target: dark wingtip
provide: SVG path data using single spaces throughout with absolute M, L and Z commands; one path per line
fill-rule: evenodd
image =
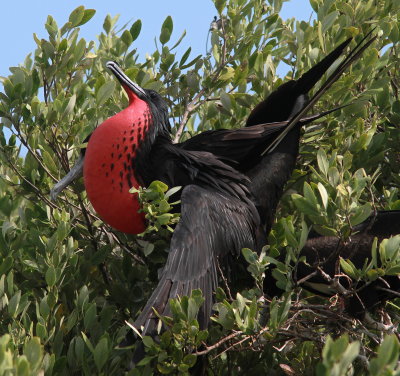
M 321 78 L 333 63 L 342 55 L 345 48 L 350 44 L 353 39 L 352 36 L 343 42 L 325 57 L 321 61 L 315 65 L 305 73 L 298 79 L 296 84 L 297 88 L 299 94 L 304 94 L 308 93 Z
M 347 56 L 327 79 L 318 91 L 314 94 L 305 107 L 294 116 L 289 122 L 286 128 L 264 151 L 261 155 L 271 152 L 276 147 L 303 116 L 316 102 L 332 85 L 351 64 L 360 57 L 363 52 L 378 38 L 375 36 L 366 41 L 369 36 L 373 33 L 373 29 L 365 35 L 359 43 L 350 52 Z M 338 57 L 342 53 L 340 49 L 342 45 L 350 44 L 349 40 L 347 40 L 343 43 L 318 64 L 320 67 L 324 64 L 321 64 L 325 59 L 330 58 L 336 54 L 339 53 Z M 315 67 L 306 73 L 307 76 Z

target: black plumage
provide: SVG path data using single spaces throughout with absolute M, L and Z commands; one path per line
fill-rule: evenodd
M 151 158 L 153 167 L 157 165 L 162 173 L 150 169 L 146 175 L 148 180 L 142 183 L 147 184 L 156 179 L 161 180 L 170 186 L 184 186 L 181 195 L 181 217 L 172 237 L 167 262 L 162 271 L 159 283 L 135 324 L 138 328 L 143 326 L 145 333 L 154 328 L 151 324 L 156 317 L 153 312 L 152 306 L 161 314 L 169 314 L 168 303 L 169 298 L 190 294 L 193 289 L 201 289 L 206 300 L 198 318 L 202 328 L 207 327 L 212 308 L 213 294 L 217 286 L 216 259 L 222 261 L 229 254 L 238 257 L 242 248 L 260 249 L 265 240 L 257 210 L 253 202 L 248 186 L 249 182 L 248 178 L 219 160 L 212 153 L 183 150 L 164 142 L 158 145 L 156 140 Z
M 148 319 L 153 307 L 159 312 L 167 316 L 170 312 L 167 303 L 170 297 L 189 295 L 193 289 L 202 289 L 205 299 L 205 303 L 198 316 L 200 327 L 207 328 L 212 307 L 212 294 L 218 285 L 217 262 L 223 262 L 228 253 L 239 256 L 242 247 L 248 247 L 256 250 L 259 246 L 255 230 L 259 224 L 254 206 L 238 197 L 215 190 L 206 189 L 195 185 L 189 185 L 184 188 L 181 198 L 183 202 L 180 221 L 175 230 L 171 243 L 168 259 L 158 285 L 135 323 L 137 327 L 143 326 L 146 332 L 153 321 Z
M 353 234 L 344 242 L 333 236 L 323 236 L 313 233 L 301 251 L 299 257 L 305 257 L 305 262 L 300 261 L 295 267 L 292 277 L 294 284 L 318 295 L 329 297 L 339 294 L 344 301 L 347 313 L 357 318 L 362 318 L 367 311 L 372 311 L 388 300 L 399 296 L 400 288 L 400 279 L 398 275 L 386 275 L 368 283 L 364 281 L 356 281 L 345 275 L 340 268 L 339 257 L 350 260 L 357 268 L 362 269 L 366 262 L 370 263 L 372 256 L 371 250 L 375 237 L 379 243 L 385 238 L 400 234 L 400 210 L 380 211 L 370 217 L 362 223 L 354 227 Z M 276 286 L 276 282 L 272 275 L 273 268 L 266 270 L 266 277 L 264 281 L 264 290 L 270 297 L 282 295 L 283 291 Z M 343 295 L 328 279 L 333 279 L 339 271 L 339 282 L 347 292 Z M 283 263 L 286 256 L 283 253 L 280 258 Z
M 282 194 L 284 186 L 292 173 L 299 151 L 299 146 L 301 127 L 311 121 L 328 114 L 340 108 L 333 109 L 306 119 L 305 115 L 321 96 L 362 53 L 375 40 L 375 36 L 367 41 L 370 32 L 356 45 L 321 86 L 319 90 L 309 99 L 308 93 L 332 65 L 343 53 L 353 38 L 349 38 L 298 79 L 289 81 L 283 84 L 257 105 L 252 111 L 247 119 L 245 128 L 230 130 L 220 130 L 204 132 L 178 145 L 183 148 L 189 150 L 201 150 L 208 151 L 231 162 L 232 166 L 249 177 L 251 182 L 250 189 L 260 213 L 266 233 L 270 231 L 275 215 L 276 208 Z
M 299 121 L 305 114 L 304 108 L 315 101 L 315 96 L 308 102 L 307 93 L 341 54 L 352 39 L 348 39 L 298 80 L 284 84 L 256 107 L 249 116 L 246 128 L 234 130 L 221 130 L 202 133 L 181 144 L 172 144 L 171 140 L 165 132 L 154 137 L 148 145 L 144 143 L 146 150 L 136 157 L 141 164 L 135 163 L 135 174 L 140 184 L 147 185 L 154 180 L 161 180 L 171 186 L 184 186 L 181 199 L 182 218 L 174 233 L 171 243 L 171 251 L 157 287 L 135 325 L 147 328 L 146 317 L 155 317 L 151 307 L 156 306 L 162 307 L 161 314 L 169 312 L 165 300 L 180 295 L 181 291 L 189 294 L 192 289 L 201 287 L 199 276 L 207 276 L 207 280 L 216 281 L 215 270 L 216 257 L 224 257 L 230 254 L 238 257 L 242 248 L 249 243 L 249 238 L 238 237 L 237 231 L 252 236 L 252 249 L 259 251 L 272 223 L 276 207 L 284 186 L 292 171 L 298 152 L 301 125 L 312 119 Z M 199 257 L 195 252 L 201 252 L 202 262 L 197 265 L 196 271 L 189 280 L 185 280 L 188 258 L 179 255 L 187 252 L 184 238 L 190 243 L 199 237 L 198 246 L 191 249 L 190 258 L 195 261 Z M 202 311 L 201 323 L 206 324 L 211 313 L 212 294 L 216 285 L 208 282 L 205 286 L 211 290 L 202 290 L 205 297 L 207 310 Z M 151 106 L 154 121 L 166 122 L 165 106 Z M 199 216 L 199 223 L 209 221 L 205 231 L 196 234 L 200 227 L 193 223 L 185 206 L 193 208 L 193 215 Z M 275 150 L 264 157 L 261 153 L 289 128 L 289 132 Z M 324 86 L 326 90 L 353 60 L 347 58 L 339 73 L 335 71 Z M 163 101 L 156 93 L 150 92 L 152 101 Z M 171 261 L 172 257 L 186 260 L 185 263 L 175 263 Z M 217 199 L 227 204 L 219 208 L 213 201 Z M 199 190 L 198 194 L 187 195 L 185 190 L 190 188 L 191 192 Z M 238 191 L 237 178 L 244 179 Z M 232 209 L 227 213 L 226 209 L 228 200 Z M 298 118 L 295 122 L 291 121 L 285 122 L 290 117 Z M 364 50 L 371 42 L 370 40 L 360 49 Z M 266 125 L 270 120 L 279 122 Z M 190 200 L 196 199 L 194 207 Z M 196 205 L 200 210 L 195 215 Z M 277 119 L 279 112 L 282 112 L 281 118 Z M 206 195 L 203 189 L 208 191 L 208 201 Z M 162 115 L 156 113 L 163 109 Z M 247 216 L 252 213 L 252 220 Z M 360 50 L 359 43 L 355 49 Z M 354 50 L 349 55 L 354 56 Z M 226 225 L 220 227 L 220 222 Z M 227 240 L 221 242 L 222 237 Z

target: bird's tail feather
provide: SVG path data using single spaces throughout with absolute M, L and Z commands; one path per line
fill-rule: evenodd
M 352 38 L 349 38 L 330 53 L 317 64 L 310 69 L 299 78 L 296 85 L 296 88 L 300 94 L 309 92 L 320 79 L 333 63 L 340 57 L 344 50 L 352 40 Z
M 336 69 L 328 78 L 321 87 L 312 97 L 304 107 L 293 117 L 290 120 L 287 127 L 285 129 L 264 151 L 262 155 L 273 151 L 303 116 L 304 114 L 308 112 L 311 108 L 319 99 L 332 85 L 349 66 L 356 60 L 357 60 L 364 51 L 367 48 L 374 42 L 377 37 L 373 37 L 365 43 L 365 41 L 371 34 L 373 30 L 366 35 L 339 65 Z M 342 45 L 337 48 L 340 48 L 343 44 Z
M 199 325 L 201 329 L 207 328 L 212 309 L 213 299 L 212 293 L 217 288 L 217 276 L 216 269 L 212 268 L 209 272 L 195 280 L 187 281 L 172 281 L 164 276 L 162 276 L 158 284 L 141 313 L 134 323 L 135 328 L 144 335 L 158 335 L 157 330 L 159 319 L 155 312 L 163 316 L 170 316 L 171 312 L 169 304 L 169 299 L 184 296 L 190 296 L 193 290 L 199 289 L 203 292 L 204 302 L 199 312 L 198 317 Z
M 203 292 L 204 302 L 200 309 L 197 318 L 201 329 L 207 328 L 211 314 L 213 301 L 212 293 L 216 290 L 217 280 L 216 268 L 214 266 L 210 272 L 193 281 L 178 281 L 174 282 L 162 276 L 158 284 L 141 313 L 133 325 L 137 331 L 143 335 L 149 335 L 155 338 L 159 335 L 159 319 L 158 315 L 167 316 L 171 316 L 171 311 L 169 303 L 169 299 L 184 296 L 190 296 L 193 290 L 199 289 Z M 132 369 L 145 355 L 145 349 L 142 341 L 138 341 L 131 363 Z M 125 347 L 132 345 L 135 341 L 135 336 L 131 332 L 120 346 Z

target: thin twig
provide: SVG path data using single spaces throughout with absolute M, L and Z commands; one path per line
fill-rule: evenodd
M 216 262 L 218 270 L 224 283 L 226 291 L 227 291 L 228 297 L 231 300 L 229 301 L 233 301 L 233 298 L 231 294 L 228 282 L 221 268 L 218 259 L 217 262 Z
M 199 351 L 195 352 L 195 355 L 199 356 L 201 355 L 205 355 L 212 351 L 213 350 L 219 347 L 223 344 L 232 339 L 243 334 L 243 332 L 239 331 L 240 332 L 235 332 L 225 337 L 211 346 L 206 346 L 206 349 L 202 351 Z

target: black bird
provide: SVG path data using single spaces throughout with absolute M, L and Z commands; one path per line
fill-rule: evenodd
M 182 144 L 173 144 L 170 139 L 167 106 L 157 92 L 140 88 L 125 75 L 116 63 L 110 61 L 107 66 L 120 82 L 127 92 L 130 102 L 128 107 L 99 126 L 90 137 L 83 164 L 85 185 L 90 201 L 103 219 L 117 229 L 132 233 L 140 232 L 145 226 L 143 217 L 137 213 L 138 206 L 137 197 L 128 193 L 131 186 L 147 185 L 154 180 L 160 180 L 171 186 L 182 186 L 181 198 L 181 218 L 172 237 L 169 255 L 158 285 L 134 324 L 138 328 L 143 327 L 143 332 L 152 334 L 157 320 L 153 312 L 152 306 L 161 314 L 169 314 L 168 302 L 170 298 L 189 294 L 193 289 L 200 288 L 206 300 L 198 318 L 202 328 L 207 326 L 211 312 L 214 291 L 217 285 L 217 262 L 224 263 L 224 259 L 230 255 L 237 257 L 244 246 L 258 251 L 264 243 L 273 215 L 264 213 L 272 201 L 274 210 L 284 183 L 293 166 L 285 167 L 285 172 L 275 181 L 270 172 L 285 163 L 285 153 L 296 159 L 300 125 L 313 119 L 301 120 L 304 115 L 338 77 L 372 42 L 373 38 L 363 45 L 364 39 L 339 66 L 310 101 L 306 101 L 306 93 L 340 55 L 352 39 L 345 42 L 301 78 L 283 87 L 297 87 L 296 82 L 310 81 L 307 85 L 302 83 L 298 91 L 293 91 L 293 103 L 287 102 L 288 112 L 282 94 L 286 89 L 279 89 L 271 98 L 281 97 L 280 104 L 284 120 L 291 117 L 290 121 L 258 125 L 270 116 L 264 113 L 274 103 L 273 99 L 268 99 L 254 109 L 248 120 L 249 127 L 236 130 L 225 130 L 203 133 Z M 297 141 L 281 151 L 277 149 L 282 139 L 291 138 L 293 133 Z M 260 182 L 264 176 L 277 186 L 263 186 Z M 268 160 L 268 155 L 273 150 L 277 159 Z M 57 192 L 69 181 L 63 180 L 62 184 L 55 187 Z
M 276 208 L 282 194 L 284 186 L 292 173 L 299 151 L 299 146 L 301 126 L 309 123 L 313 117 L 299 121 L 340 76 L 363 52 L 376 38 L 376 36 L 365 42 L 372 32 L 371 30 L 354 48 L 327 79 L 318 91 L 309 100 L 308 93 L 322 77 L 333 63 L 339 58 L 352 39 L 348 39 L 298 79 L 288 81 L 280 86 L 252 110 L 246 122 L 246 129 L 206 131 L 179 145 L 186 150 L 199 150 L 208 151 L 220 157 L 225 158 L 225 163 L 232 161 L 232 166 L 249 177 L 251 182 L 250 189 L 260 213 L 266 233 L 270 231 L 275 215 Z M 339 107 L 315 116 L 321 117 L 342 107 Z
M 388 300 L 400 296 L 400 275 L 385 275 L 369 283 L 353 280 L 348 276 L 344 276 L 344 272 L 339 267 L 339 257 L 350 260 L 357 268 L 362 269 L 366 262 L 370 262 L 372 258 L 371 248 L 376 237 L 379 243 L 386 238 L 400 234 L 400 210 L 392 211 L 379 211 L 371 216 L 364 222 L 354 227 L 353 234 L 345 243 L 335 236 L 320 236 L 315 233 L 311 234 L 300 254 L 306 258 L 306 263 L 300 262 L 295 266 L 292 277 L 294 284 L 318 295 L 326 297 L 331 297 L 341 292 L 331 282 L 340 269 L 339 283 L 347 291 L 342 293 L 341 297 L 344 301 L 344 306 L 347 313 L 356 318 L 363 318 L 366 312 L 370 312 L 381 306 Z M 273 268 L 266 270 L 266 277 L 264 281 L 264 291 L 269 297 L 280 296 L 284 291 L 276 286 L 276 281 L 272 275 Z M 285 255 L 281 254 L 280 261 L 285 262 Z

